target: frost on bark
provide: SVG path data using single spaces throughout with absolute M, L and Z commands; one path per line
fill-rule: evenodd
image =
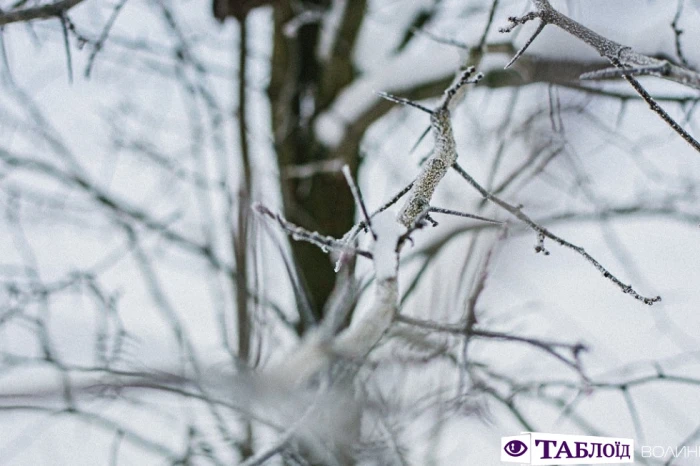
M 457 82 L 446 91 L 442 102 L 437 108 L 430 112 L 430 123 L 435 143 L 431 154 L 414 181 L 405 203 L 398 215 L 399 222 L 407 228 L 411 228 L 423 215 L 427 214 L 430 207 L 430 202 L 437 186 L 447 172 L 457 160 L 456 144 L 453 133 L 449 108 L 454 98 L 465 84 L 478 82 L 484 75 L 478 74 L 474 79 L 469 80 L 476 69 L 470 67 L 462 74 Z

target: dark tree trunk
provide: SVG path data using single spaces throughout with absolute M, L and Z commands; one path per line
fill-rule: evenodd
M 309 229 L 338 237 L 352 228 L 355 210 L 352 196 L 341 173 L 321 173 L 305 179 L 289 179 L 284 176 L 286 167 L 318 161 L 341 158 L 355 174 L 358 166 L 357 144 L 338 151 L 330 151 L 319 143 L 313 130 L 314 116 L 331 102 L 341 88 L 352 80 L 352 67 L 350 63 L 350 52 L 364 12 L 364 1 L 353 2 L 342 25 L 347 26 L 348 17 L 353 17 L 353 24 L 345 43 L 345 50 L 334 50 L 332 58 L 320 64 L 316 54 L 320 33 L 320 23 L 303 24 L 293 37 L 284 34 L 284 26 L 295 16 L 287 0 L 276 3 L 274 46 L 269 94 L 272 107 L 273 128 L 280 171 L 285 214 L 290 220 Z M 335 283 L 335 275 L 330 257 L 316 247 L 306 243 L 292 242 L 292 250 L 296 264 L 311 301 L 314 318 L 318 320 Z M 312 98 L 316 110 L 311 118 L 303 118 L 301 104 L 307 104 Z M 330 2 L 326 0 L 306 0 L 305 5 L 310 8 L 328 8 Z M 305 322 L 302 329 L 313 323 Z M 341 42 L 344 31 L 340 30 Z
M 226 18 L 231 17 L 241 20 L 253 9 L 269 4 L 273 3 L 277 0 L 213 0 L 212 9 L 214 17 L 221 22 L 225 21 Z

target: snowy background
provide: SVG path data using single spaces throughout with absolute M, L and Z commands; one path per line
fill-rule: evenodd
M 231 363 L 224 343 L 221 315 L 231 304 L 221 272 L 192 248 L 206 237 L 224 237 L 231 224 L 224 212 L 227 199 L 215 186 L 225 176 L 235 185 L 239 176 L 235 122 L 236 21 L 217 24 L 206 1 L 157 2 L 128 0 L 119 13 L 104 49 L 97 54 L 86 78 L 92 48 L 71 39 L 72 83 L 59 20 L 4 26 L 1 37 L 4 50 L 0 99 L 0 281 L 0 465 L 166 464 L 171 451 L 183 455 L 189 439 L 208 438 L 228 464 L 237 463 L 202 406 L 171 393 L 127 391 L 116 396 L 74 393 L 75 402 L 96 418 L 66 414 L 63 388 L 67 376 L 77 388 L 99 376 L 84 370 L 112 356 L 115 369 L 156 373 L 176 372 L 182 358 L 176 334 L 185 333 L 216 392 L 235 401 L 240 394 L 226 385 Z M 513 380 L 491 381 L 537 431 L 632 437 L 640 445 L 698 445 L 700 437 L 687 438 L 700 427 L 700 263 L 699 156 L 636 97 L 624 101 L 542 83 L 521 87 L 471 87 L 453 119 L 460 163 L 477 179 L 493 188 L 532 154 L 559 151 L 540 172 L 514 183 L 501 195 L 565 239 L 581 246 L 644 296 L 662 295 L 663 301 L 649 308 L 623 293 L 577 254 L 546 241 L 550 255 L 535 254 L 536 236 L 513 221 L 506 235 L 494 227 L 475 234 L 473 221 L 435 216 L 440 227 L 418 232 L 402 263 L 400 288 L 405 291 L 435 243 L 446 242 L 401 310 L 407 315 L 448 323 L 458 321 L 488 251 L 493 251 L 484 291 L 478 300 L 479 324 L 492 330 L 589 346 L 581 361 L 591 382 L 610 385 L 581 390 L 581 374 L 529 345 L 483 339 L 469 347 L 471 360 Z M 331 147 L 340 141 L 347 124 L 380 99 L 375 91 L 400 92 L 456 73 L 466 53 L 421 34 L 398 52 L 397 48 L 419 11 L 435 6 L 433 1 L 371 1 L 354 54 L 358 76 L 314 123 L 320 139 Z M 525 430 L 506 402 L 475 394 L 472 411 L 439 412 L 422 396 L 455 386 L 460 375 L 439 362 L 428 367 L 377 367 L 377 386 L 399 411 L 426 408 L 399 431 L 410 464 L 498 464 L 500 437 Z M 368 205 L 374 209 L 413 179 L 432 142 L 427 136 L 413 153 L 409 152 L 429 123 L 426 114 L 399 106 L 371 127 L 364 138 L 359 184 Z M 596 31 L 643 53 L 676 57 L 672 22 L 677 2 L 597 1 L 554 3 L 562 11 Z M 257 200 L 280 210 L 277 166 L 271 144 L 266 90 L 271 50 L 271 10 L 263 7 L 250 16 L 250 140 Z M 279 253 L 280 232 L 261 224 L 255 255 L 263 266 L 256 273 L 260 291 L 291 320 L 295 315 L 294 295 Z M 426 29 L 470 45 L 479 42 L 491 2 L 444 0 Z M 597 54 L 560 30 L 548 26 L 528 51 L 528 55 L 596 61 Z M 664 103 L 665 108 L 693 134 L 700 134 L 694 108 L 697 91 L 649 77 L 642 81 L 655 96 L 689 97 L 688 104 Z M 435 205 L 475 213 L 482 199 L 452 172 L 438 188 Z M 98 36 L 114 10 L 114 2 L 88 0 L 70 12 L 71 21 L 88 37 Z M 700 4 L 686 1 L 681 23 L 685 55 L 691 65 L 700 64 Z M 287 328 L 271 325 L 260 350 L 260 368 L 283 360 L 297 340 Z M 526 1 L 502 1 L 496 11 L 489 41 L 511 40 L 497 29 L 529 7 Z M 657 380 L 622 390 L 615 384 L 661 373 L 688 380 Z M 100 193 L 79 188 L 81 177 L 121 203 L 118 210 L 100 203 Z M 134 220 L 140 210 L 182 239 L 165 238 L 162 231 Z M 634 96 L 625 82 L 590 83 L 590 87 Z M 479 71 L 501 68 L 511 56 L 488 54 Z M 220 241 L 215 254 L 222 270 L 232 266 L 234 259 Z M 178 38 L 162 16 L 164 3 L 187 38 Z M 520 46 L 536 27 L 530 23 L 517 32 L 515 44 Z M 505 211 L 488 207 L 479 214 L 510 221 Z M 280 319 L 270 308 L 260 306 L 260 323 Z M 45 360 L 47 341 L 64 368 Z M 448 417 L 439 435 L 430 430 L 439 416 Z M 461 351 L 450 337 L 437 336 L 456 354 Z M 359 262 L 357 275 L 367 279 L 372 268 Z M 190 86 L 201 84 L 212 100 L 208 102 Z M 139 245 L 130 243 L 125 224 L 131 224 Z M 11 165 L 11 157 L 33 162 L 24 168 Z M 393 348 L 379 348 L 380 356 L 391 361 Z M 624 208 L 630 211 L 602 216 L 597 212 Z M 263 432 L 257 442 L 263 445 L 275 438 Z M 61 173 L 36 170 L 43 162 Z M 236 436 L 237 416 L 227 415 Z M 150 277 L 138 255 L 148 257 Z M 558 381 L 538 390 L 524 387 Z M 502 171 L 491 175 L 497 156 Z M 117 424 L 140 436 L 131 439 Z M 153 276 L 162 292 L 154 294 Z

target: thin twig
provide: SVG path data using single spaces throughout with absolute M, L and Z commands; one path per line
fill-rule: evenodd
M 469 50 L 469 46 L 465 43 L 451 38 L 443 37 L 432 32 L 426 29 L 413 27 L 410 32 L 415 35 L 423 35 L 427 37 L 433 41 L 437 43 L 452 46 L 464 50 Z
M 432 115 L 433 111 L 411 100 L 404 98 L 395 96 L 391 94 L 381 91 L 375 92 L 381 97 L 392 102 L 400 104 L 405 105 L 411 106 Z
M 425 215 L 428 211 L 432 197 L 438 185 L 450 167 L 457 159 L 456 145 L 451 124 L 449 107 L 455 97 L 463 86 L 476 83 L 484 76 L 480 73 L 473 77 L 474 67 L 470 67 L 461 74 L 460 78 L 445 91 L 442 102 L 435 110 L 431 111 L 431 126 L 435 141 L 435 146 L 429 158 L 423 165 L 420 172 L 414 182 L 408 197 L 398 215 L 399 222 L 410 230 L 416 226 L 418 219 L 425 219 Z
M 633 425 L 635 430 L 635 434 L 637 439 L 641 444 L 645 443 L 641 420 L 640 421 L 639 413 L 637 409 L 631 394 L 626 386 L 621 388 L 621 391 L 631 417 Z
M 102 49 L 108 37 L 112 27 L 121 10 L 127 1 L 128 0 L 120 0 L 115 6 L 102 31 L 97 41 L 93 44 L 91 53 L 90 53 L 84 74 L 86 78 L 90 77 L 96 56 Z
M 679 23 L 682 13 L 684 5 L 684 0 L 678 0 L 677 10 L 671 25 L 674 35 L 675 42 L 676 54 L 682 65 L 687 68 L 692 69 L 688 62 L 683 52 L 681 42 L 681 36 L 684 31 L 679 27 Z
M 377 238 L 376 232 L 372 228 L 371 217 L 369 215 L 360 190 L 355 183 L 353 179 L 348 165 L 343 165 L 342 172 L 349 186 L 356 203 L 360 209 L 364 219 L 364 221 L 372 235 L 375 241 Z
M 493 0 L 491 6 L 488 17 L 487 22 L 481 37 L 478 44 L 477 43 L 476 49 L 482 51 L 486 44 L 487 37 L 493 23 L 494 17 L 499 4 L 499 0 Z
M 340 251 L 349 252 L 371 259 L 374 257 L 371 252 L 353 247 L 343 241 L 329 236 L 325 236 L 315 232 L 311 232 L 286 220 L 280 215 L 273 212 L 260 203 L 256 203 L 253 207 L 255 211 L 262 215 L 270 218 L 276 221 L 284 231 L 291 235 L 291 238 L 296 241 L 303 241 L 308 242 L 317 246 L 327 253 L 331 249 Z
M 483 198 L 499 206 L 523 222 L 538 234 L 538 243 L 542 236 L 546 237 L 582 256 L 600 272 L 603 276 L 611 281 L 621 289 L 624 293 L 632 295 L 636 299 L 648 305 L 652 305 L 657 302 L 661 301 L 661 296 L 651 298 L 640 295 L 631 285 L 625 284 L 614 275 L 598 261 L 581 247 L 569 242 L 554 234 L 544 227 L 533 221 L 530 217 L 523 213 L 521 208 L 512 205 L 504 201 L 498 197 L 490 193 L 477 182 L 460 166 L 455 162 L 452 167 L 475 189 L 481 194 Z M 543 244 L 538 244 L 539 247 L 543 247 Z
M 700 152 L 700 143 L 675 121 L 656 101 L 632 75 L 623 75 L 623 79 L 625 79 L 650 107 L 650 109 L 658 115 L 678 134 L 697 151 Z M 616 62 L 616 66 L 620 65 Z
M 68 22 L 67 17 L 64 10 L 59 15 L 62 28 L 63 37 L 64 43 L 64 49 L 65 49 L 69 83 L 72 84 L 73 82 L 73 74 L 72 57 L 70 47 L 70 43 L 68 31 Z
M 406 324 L 430 330 L 458 335 L 462 335 L 483 338 L 509 341 L 531 345 L 542 350 L 571 367 L 580 372 L 579 356 L 581 352 L 586 351 L 587 347 L 581 343 L 570 343 L 555 341 L 544 340 L 536 338 L 520 336 L 508 333 L 478 329 L 474 327 L 470 328 L 463 323 L 455 324 L 443 324 L 428 320 L 417 319 L 403 315 L 397 315 L 397 321 Z M 557 350 L 564 349 L 571 354 L 571 359 L 563 355 Z
M 520 58 L 533 42 L 539 34 L 543 31 L 546 24 L 543 20 L 538 26 L 536 30 L 523 46 L 516 53 L 510 61 L 505 65 L 504 69 L 508 69 Z
M 411 182 L 388 201 L 370 214 L 370 219 L 385 211 L 400 200 L 403 196 L 409 192 L 413 185 L 413 182 Z M 367 223 L 364 220 L 353 226 L 353 228 L 344 235 L 343 240 L 349 243 L 353 241 L 356 238 L 359 231 L 363 230 L 367 227 Z
M 501 221 L 480 216 L 473 214 L 462 212 L 449 209 L 440 208 L 431 206 L 428 211 L 434 213 L 439 213 L 449 215 L 473 219 L 501 225 L 506 222 Z
M 483 74 L 479 73 L 472 78 L 473 73 L 475 72 L 475 66 L 470 66 L 464 70 L 457 81 L 451 86 L 444 91 L 443 104 L 434 111 L 435 112 L 442 110 L 447 110 L 452 101 L 460 89 L 467 84 L 476 84 L 483 78 Z

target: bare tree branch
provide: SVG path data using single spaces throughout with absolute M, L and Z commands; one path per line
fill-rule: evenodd
M 56 2 L 44 5 L 0 13 L 0 26 L 17 22 L 22 22 L 59 17 L 64 14 L 69 10 L 83 2 L 83 0 L 62 0 Z
M 606 38 L 564 15 L 552 7 L 548 0 L 532 0 L 537 10 L 520 17 L 509 17 L 510 26 L 501 29 L 501 32 L 510 32 L 516 27 L 537 18 L 540 20 L 540 24 L 533 35 L 507 66 L 509 66 L 520 57 L 546 25 L 553 24 L 586 43 L 611 62 L 620 74 L 664 121 L 696 150 L 700 153 L 700 143 L 685 130 L 662 108 L 658 104 L 633 76 L 648 74 L 664 78 L 695 89 L 700 89 L 700 74 L 692 70 L 673 64 L 666 60 L 662 60 L 633 51 L 630 47 L 618 43 Z M 606 71 L 602 73 L 584 74 L 584 78 L 612 77 L 611 72 Z
M 453 167 L 467 182 L 481 194 L 483 198 L 496 204 L 529 226 L 538 236 L 538 245 L 535 250 L 538 252 L 546 252 L 542 244 L 544 236 L 551 239 L 562 246 L 572 250 L 582 256 L 598 270 L 600 271 L 603 276 L 611 281 L 621 289 L 624 293 L 632 295 L 636 299 L 648 305 L 652 305 L 657 302 L 661 301 L 661 296 L 651 298 L 640 295 L 629 285 L 625 284 L 609 271 L 599 262 L 581 247 L 573 244 L 552 233 L 547 229 L 534 222 L 530 217 L 523 213 L 521 208 L 509 204 L 498 197 L 491 194 L 477 182 L 461 167 L 455 163 Z

